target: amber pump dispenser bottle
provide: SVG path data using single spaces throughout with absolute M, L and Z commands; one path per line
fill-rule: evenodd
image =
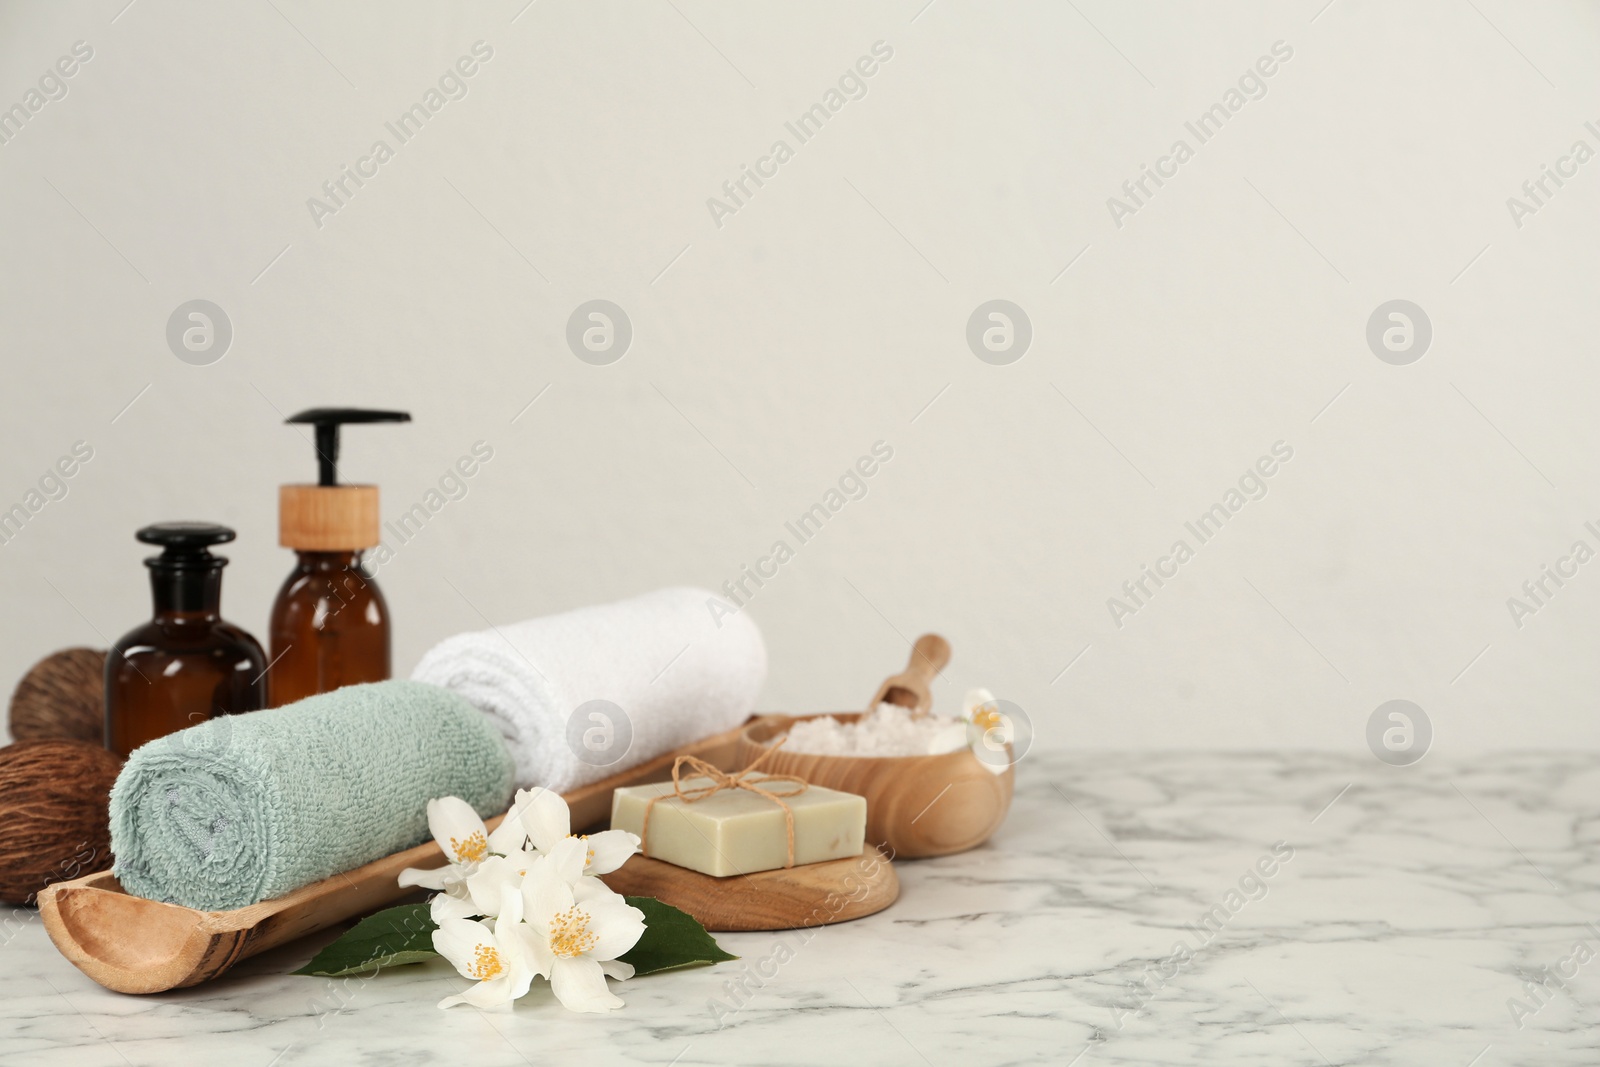
M 136 533 L 138 541 L 163 547 L 161 555 L 147 558 L 154 603 L 153 619 L 119 639 L 107 656 L 105 671 L 106 747 L 123 757 L 144 743 L 217 716 L 260 709 L 266 704 L 266 658 L 254 637 L 220 618 L 221 576 L 227 559 L 210 554 L 209 546 L 235 540 L 234 530 L 206 523 L 178 522 L 147 526 Z
M 313 424 L 319 465 L 319 484 L 280 486 L 280 545 L 297 551 L 297 564 L 282 586 L 270 615 L 270 704 L 275 707 L 347 685 L 388 679 L 392 668 L 389 609 L 373 578 L 361 572 L 361 552 L 380 544 L 379 493 L 376 485 L 338 485 L 339 432 L 343 424 L 411 421 L 408 413 L 347 408 L 318 408 L 289 417 L 288 424 Z

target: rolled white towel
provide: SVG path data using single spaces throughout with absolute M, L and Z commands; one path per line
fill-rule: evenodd
M 448 638 L 423 655 L 411 678 L 450 689 L 488 715 L 505 738 L 516 765 L 516 785 L 524 788 L 540 785 L 560 792 L 590 783 L 742 722 L 750 714 L 766 676 L 767 657 L 759 630 L 745 613 L 722 616 L 719 627 L 707 605 L 715 596 L 695 588 L 670 588 L 610 604 L 594 606 Z

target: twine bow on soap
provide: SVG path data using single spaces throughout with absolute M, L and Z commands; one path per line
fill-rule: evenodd
M 641 827 L 641 853 L 648 856 L 648 831 L 651 814 L 656 803 L 671 796 L 689 803 L 697 802 L 726 789 L 744 789 L 773 801 L 784 811 L 786 832 L 786 869 L 794 865 L 794 819 L 792 811 L 783 798 L 796 796 L 809 789 L 809 783 L 796 775 L 764 775 L 757 783 L 748 777 L 778 749 L 786 738 L 781 739 L 743 770 L 735 773 L 728 773 L 695 756 L 683 755 L 676 758 L 672 769 L 673 793 L 653 797 L 647 802 Z M 685 789 L 682 768 L 687 765 L 691 770 L 690 777 L 709 778 L 710 784 Z M 776 792 L 763 787 L 774 783 L 782 783 L 792 788 Z

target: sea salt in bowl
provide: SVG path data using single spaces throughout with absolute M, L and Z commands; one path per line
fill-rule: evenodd
M 945 754 L 884 757 L 821 755 L 777 750 L 760 766 L 762 771 L 799 776 L 811 784 L 861 795 L 867 800 L 867 843 L 888 847 L 892 858 L 915 858 L 952 854 L 970 849 L 986 841 L 1003 822 L 1012 801 L 1015 771 L 1010 765 L 998 774 L 966 747 Z M 747 766 L 768 752 L 770 744 L 798 721 L 818 716 L 765 715 L 748 724 L 740 736 L 736 766 Z M 861 713 L 835 713 L 833 717 L 843 722 L 856 722 Z
M 970 735 L 966 720 L 927 714 L 918 717 L 905 707 L 884 703 L 848 722 L 831 715 L 819 715 L 791 723 L 784 746 L 785 752 L 818 755 L 865 757 L 892 757 L 941 754 L 968 745 Z

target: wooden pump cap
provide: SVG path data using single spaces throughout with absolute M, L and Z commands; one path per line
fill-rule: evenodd
M 302 551 L 356 551 L 374 547 L 380 543 L 379 490 L 376 485 L 344 485 L 324 486 L 300 484 L 280 485 L 280 546 Z

